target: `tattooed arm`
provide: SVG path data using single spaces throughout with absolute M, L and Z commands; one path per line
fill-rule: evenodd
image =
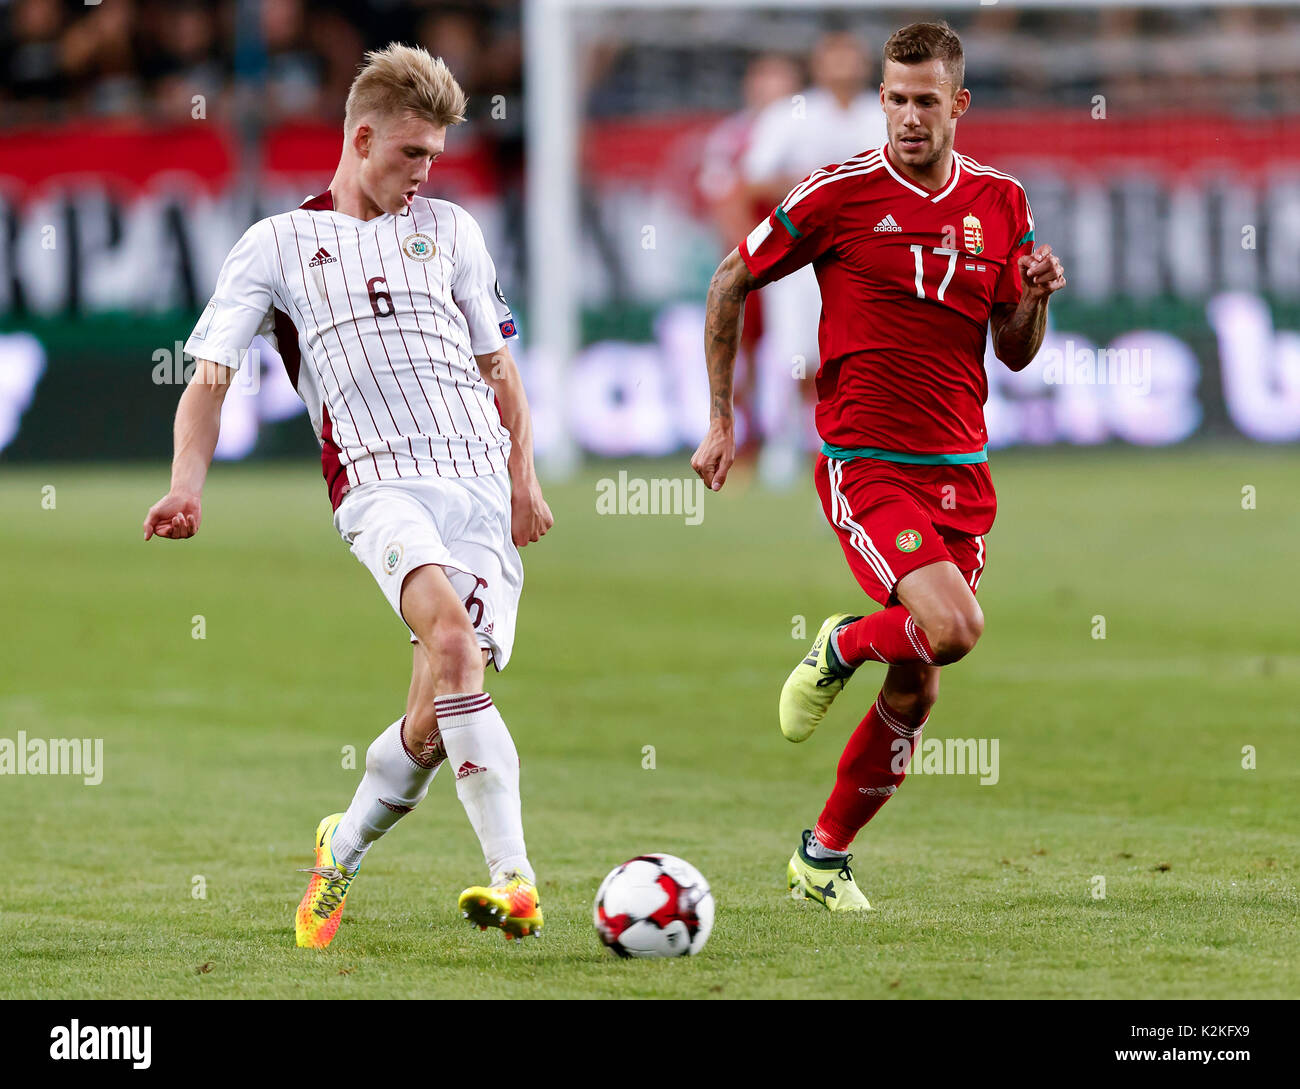
M 1018 261 L 1022 284 L 1022 297 L 1019 304 L 999 303 L 993 309 L 990 322 L 995 355 L 1012 371 L 1021 371 L 1033 360 L 1041 346 L 1045 334 L 1048 303 L 1051 294 L 1065 286 L 1066 281 L 1060 260 L 1052 253 L 1050 245 L 1043 245 L 1031 254 L 1021 256 Z
M 733 380 L 745 299 L 749 292 L 759 287 L 759 282 L 749 271 L 737 250 L 733 250 L 716 269 L 710 284 L 706 301 L 705 350 L 710 384 L 711 402 L 709 430 L 692 457 L 691 466 L 713 491 L 720 490 L 735 459 L 735 444 L 733 406 Z

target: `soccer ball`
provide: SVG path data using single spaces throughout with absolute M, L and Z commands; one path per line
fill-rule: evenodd
M 594 906 L 594 923 L 602 943 L 620 957 L 654 958 L 696 954 L 703 948 L 712 929 L 715 905 L 708 883 L 695 867 L 681 859 L 665 854 L 647 854 L 632 859 L 611 870 L 599 887 Z

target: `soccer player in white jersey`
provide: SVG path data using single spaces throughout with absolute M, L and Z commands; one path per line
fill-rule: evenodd
M 411 632 L 415 660 L 405 713 L 369 745 L 364 776 L 347 811 L 322 818 L 315 833 L 315 867 L 296 916 L 297 945 L 324 949 L 337 931 L 348 891 L 370 846 L 422 800 L 442 763 L 450 762 L 459 795 L 481 844 L 491 879 L 459 896 L 461 914 L 480 927 L 499 926 L 509 939 L 538 932 L 543 918 L 522 829 L 518 756 L 509 731 L 483 686 L 486 663 L 504 669 L 510 656 L 523 575 L 517 548 L 539 539 L 554 523 L 534 471 L 530 417 L 522 383 L 506 342 L 516 331 L 479 228 L 463 208 L 417 194 L 443 149 L 447 126 L 464 121 L 466 98 L 445 64 L 422 50 L 395 44 L 368 55 L 347 99 L 342 157 L 329 189 L 292 210 L 254 223 L 226 258 L 213 296 L 184 348 L 198 364 L 178 407 L 171 489 L 147 514 L 143 533 L 174 539 L 193 537 L 201 522 L 200 495 L 218 435 L 222 401 L 252 338 L 259 333 L 275 343 L 317 433 L 336 529 L 373 576 Z

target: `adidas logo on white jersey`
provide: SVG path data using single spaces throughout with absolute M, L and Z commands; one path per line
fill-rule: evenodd
M 882 220 L 878 222 L 874 228 L 875 232 L 882 232 L 901 233 L 901 228 L 897 223 L 891 213 L 887 215 Z
M 327 263 L 337 263 L 337 258 L 333 256 L 323 247 L 320 247 L 308 263 L 308 267 L 317 267 Z

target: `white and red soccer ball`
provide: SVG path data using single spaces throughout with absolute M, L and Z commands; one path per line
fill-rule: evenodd
M 709 884 L 695 867 L 681 859 L 665 854 L 646 854 L 623 863 L 608 874 L 597 892 L 594 909 L 594 925 L 603 944 L 620 957 L 653 958 L 696 954 L 703 948 L 712 929 L 715 906 Z

